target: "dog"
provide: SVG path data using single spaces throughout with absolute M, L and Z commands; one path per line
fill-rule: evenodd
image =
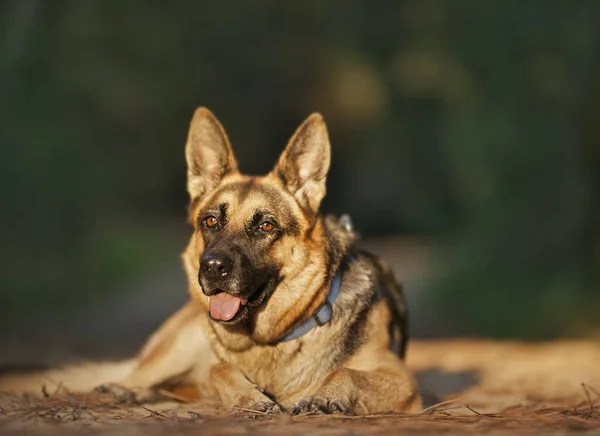
M 269 413 L 288 412 L 295 415 L 312 412 L 350 414 L 408 413 L 421 411 L 421 402 L 414 379 L 403 362 L 408 339 L 407 310 L 402 290 L 387 264 L 357 246 L 357 237 L 348 218 L 338 219 L 320 214 L 320 204 L 326 193 L 326 180 L 330 164 L 330 143 L 327 129 L 321 114 L 311 114 L 296 130 L 271 173 L 261 177 L 240 174 L 227 134 L 215 116 L 206 108 L 198 108 L 193 116 L 185 150 L 187 166 L 187 189 L 190 195 L 189 218 L 194 230 L 182 257 L 189 284 L 190 300 L 154 333 L 135 359 L 109 365 L 87 365 L 31 375 L 0 379 L 0 390 L 19 392 L 39 390 L 43 383 L 59 383 L 76 392 L 101 384 L 133 392 L 137 401 L 154 399 L 160 387 L 177 380 L 192 385 L 199 395 L 217 398 L 225 408 Z

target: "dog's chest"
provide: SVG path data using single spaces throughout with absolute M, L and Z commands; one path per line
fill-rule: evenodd
M 247 378 L 270 394 L 276 397 L 280 401 L 285 402 L 291 398 L 302 397 L 315 390 L 321 383 L 328 373 L 330 367 L 331 353 L 323 352 L 314 352 L 308 355 L 299 347 L 291 344 L 275 347 L 270 346 L 262 347 L 256 347 L 240 353 L 229 353 L 228 360 L 243 371 Z

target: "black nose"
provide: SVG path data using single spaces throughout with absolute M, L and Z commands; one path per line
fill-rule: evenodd
M 209 253 L 202 257 L 201 262 L 201 271 L 206 278 L 213 279 L 219 279 L 224 277 L 231 273 L 232 267 L 232 262 L 230 258 L 222 254 L 216 253 Z

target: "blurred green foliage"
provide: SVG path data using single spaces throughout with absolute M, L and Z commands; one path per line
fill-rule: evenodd
M 363 235 L 416 234 L 443 246 L 443 270 L 432 285 L 432 310 L 451 317 L 455 332 L 505 336 L 540 337 L 581 332 L 598 322 L 599 242 L 600 1 L 487 1 L 455 0 L 246 2 L 6 0 L 0 3 L 0 203 L 0 306 L 6 317 L 19 316 L 36 307 L 46 310 L 86 297 L 145 273 L 160 263 L 165 244 L 153 231 L 163 221 L 185 218 L 183 145 L 192 111 L 199 105 L 211 107 L 227 128 L 243 170 L 252 173 L 267 172 L 295 127 L 310 111 L 321 110 L 329 124 L 334 151 L 326 210 L 350 213 Z

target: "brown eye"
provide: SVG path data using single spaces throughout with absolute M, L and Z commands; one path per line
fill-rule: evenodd
M 266 232 L 270 232 L 274 228 L 273 224 L 267 221 L 260 224 L 259 228 L 263 231 Z
M 218 221 L 217 220 L 214 216 L 207 217 L 204 221 L 207 227 L 211 228 L 217 225 Z

